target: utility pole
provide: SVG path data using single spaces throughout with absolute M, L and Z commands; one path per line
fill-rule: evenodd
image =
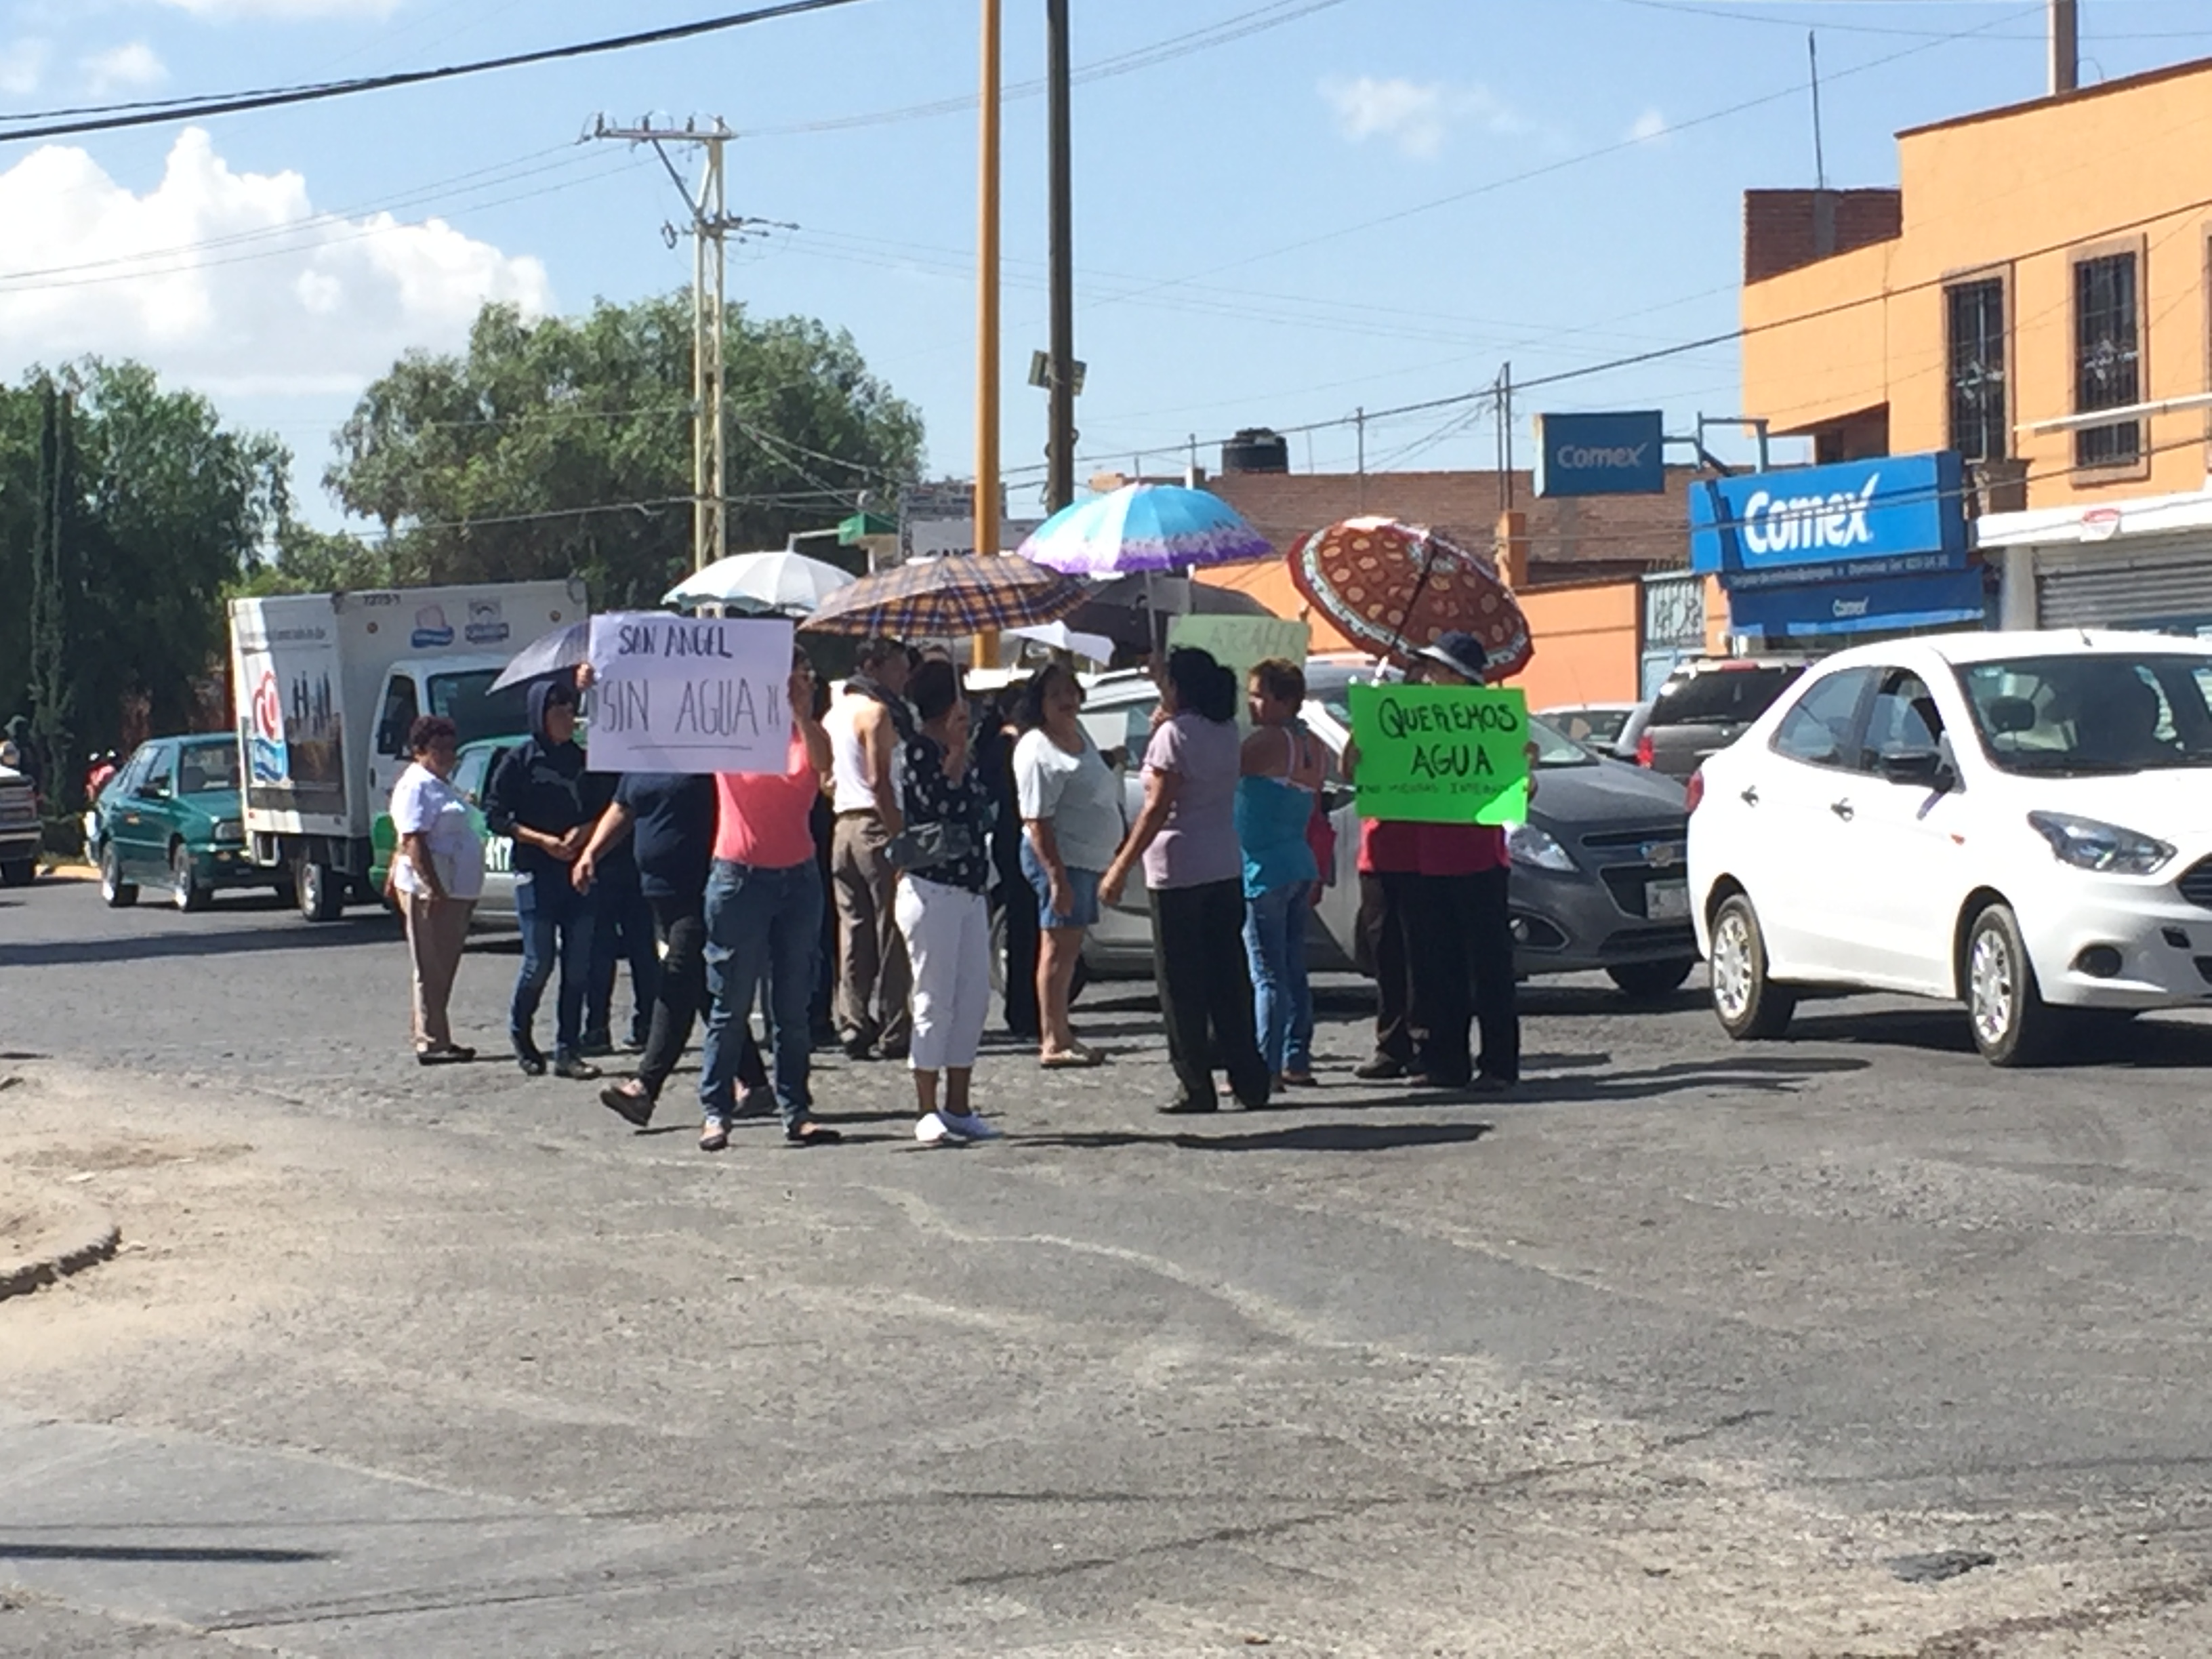
M 976 554 L 988 556 L 1000 552 L 1000 496 L 1001 479 L 1000 442 L 1000 200 L 1002 0 L 982 0 L 980 150 L 977 392 L 975 518 Z
M 1057 512 L 1074 501 L 1076 444 L 1072 153 L 1072 63 L 1069 0 L 1046 0 L 1048 51 L 1048 87 L 1051 341 L 1048 374 L 1049 411 L 1048 513 Z
M 694 545 L 695 571 L 727 556 L 727 432 L 724 408 L 726 321 L 726 241 L 754 222 L 726 213 L 724 150 L 732 134 L 719 117 L 705 130 L 690 122 L 684 126 L 612 128 L 602 118 L 594 125 L 593 138 L 652 145 L 690 210 L 695 251 L 694 319 Z M 704 154 L 704 171 L 696 195 L 672 161 L 666 146 L 678 143 L 698 147 Z M 672 247 L 679 233 L 672 227 L 665 233 Z
M 2053 96 L 2077 90 L 2079 82 L 2079 45 L 2077 0 L 2048 0 L 2050 61 L 2049 91 Z

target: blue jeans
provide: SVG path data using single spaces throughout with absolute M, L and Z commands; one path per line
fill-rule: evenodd
M 660 966 L 653 910 L 643 893 L 635 867 L 624 861 L 612 878 L 597 884 L 592 895 L 597 902 L 590 986 L 586 1000 L 585 1029 L 588 1036 L 611 1039 L 612 1010 L 618 967 L 625 960 L 629 969 L 634 1009 L 630 1033 L 633 1042 L 641 1048 L 649 1032 L 658 988 Z
M 515 878 L 515 896 L 524 952 L 510 1011 L 510 1036 L 519 1053 L 536 1053 L 533 1026 L 545 987 L 558 966 L 556 1054 L 575 1055 L 580 1046 L 583 1013 L 591 968 L 594 907 L 589 896 L 577 893 L 564 876 L 522 871 Z
M 805 865 L 768 870 L 724 860 L 714 862 L 708 887 L 706 966 L 710 1008 L 705 1039 L 701 1093 L 703 1116 L 726 1121 L 733 1114 L 743 1033 L 763 980 L 775 1091 L 786 1129 L 797 1127 L 811 1119 L 811 1008 L 822 941 L 824 887 L 818 863 L 810 859 Z
M 1310 1070 L 1314 1018 L 1304 940 L 1313 884 L 1299 882 L 1270 889 L 1247 900 L 1244 938 L 1255 993 L 1255 1022 L 1261 1053 L 1272 1075 Z

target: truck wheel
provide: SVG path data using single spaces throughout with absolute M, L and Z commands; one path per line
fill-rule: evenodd
M 102 849 L 100 865 L 100 890 L 104 902 L 111 908 L 128 908 L 135 904 L 138 896 L 138 887 L 122 879 L 119 857 L 114 843 L 111 842 Z
M 2045 1003 L 2016 918 L 2008 906 L 1996 902 L 1982 910 L 1968 932 L 1965 957 L 1966 997 L 1976 1044 L 1985 1059 L 1996 1066 L 2007 1067 L 2038 1065 L 2051 1056 L 2062 1034 L 2063 1015 Z
M 198 883 L 189 849 L 180 843 L 171 850 L 171 896 L 174 908 L 182 913 L 191 914 L 205 909 L 211 901 L 211 890 Z
M 319 923 L 335 921 L 343 914 L 345 878 L 327 866 L 303 859 L 295 866 L 295 899 L 301 915 L 308 921 Z
M 1619 989 L 1630 998 L 1639 1000 L 1651 1000 L 1667 996 L 1681 988 L 1696 965 L 1693 960 L 1631 963 L 1610 968 L 1606 971 Z
M 1716 914 L 1712 925 L 1710 968 L 1712 999 L 1717 1015 L 1727 1033 L 1737 1041 L 1771 1040 L 1784 1035 L 1795 1012 L 1796 994 L 1770 981 L 1762 933 L 1753 908 L 1747 896 L 1739 892 L 1728 899 Z
M 37 873 L 37 861 L 34 858 L 27 860 L 12 860 L 0 862 L 0 885 L 13 887 L 28 886 L 34 882 Z

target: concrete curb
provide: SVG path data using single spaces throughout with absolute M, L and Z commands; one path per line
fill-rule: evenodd
M 55 1229 L 34 1255 L 0 1260 L 0 1300 L 30 1292 L 114 1256 L 120 1242 L 119 1228 L 112 1218 L 88 1206 L 76 1206 L 69 1220 Z

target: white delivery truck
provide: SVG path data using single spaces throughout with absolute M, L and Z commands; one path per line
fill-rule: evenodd
M 526 735 L 524 694 L 519 686 L 494 695 L 489 688 L 516 652 L 543 635 L 587 616 L 587 593 L 580 579 L 563 580 L 283 596 L 230 603 L 231 659 L 247 840 L 256 862 L 290 884 L 302 915 L 313 921 L 334 920 L 349 900 L 371 901 L 372 827 L 408 762 L 407 735 L 416 717 L 430 713 L 453 720 L 464 744 L 488 738 Z

